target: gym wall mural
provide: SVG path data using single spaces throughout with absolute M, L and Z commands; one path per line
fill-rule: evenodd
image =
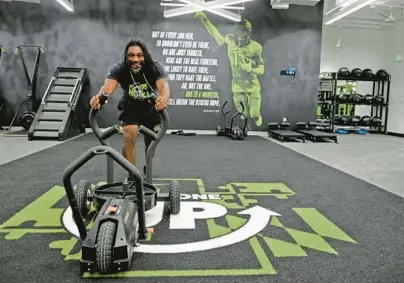
M 227 108 L 232 111 L 244 111 L 250 121 L 250 130 L 266 130 L 268 121 L 280 121 L 285 117 L 290 122 L 315 120 L 320 61 L 323 5 L 309 6 L 292 5 L 286 10 L 272 10 L 267 0 L 256 0 L 245 5 L 240 24 L 207 12 L 200 12 L 168 18 L 163 17 L 164 8 L 159 1 L 138 0 L 116 1 L 75 0 L 75 13 L 66 12 L 55 3 L 45 2 L 41 5 L 25 3 L 0 3 L 0 44 L 8 51 L 0 60 L 1 87 L 3 99 L 7 102 L 6 113 L 8 122 L 27 93 L 27 83 L 23 75 L 23 67 L 20 59 L 12 50 L 20 44 L 40 45 L 44 50 L 38 72 L 38 99 L 41 99 L 53 74 L 57 67 L 87 68 L 91 83 L 86 99 L 98 92 L 109 70 L 115 62 L 121 60 L 125 44 L 130 38 L 137 37 L 145 41 L 153 57 L 163 65 L 169 76 L 172 95 L 169 108 L 171 129 L 200 129 L 213 130 L 224 121 L 220 111 L 221 105 L 228 101 Z M 116 106 L 122 94 L 119 88 L 99 118 L 102 127 L 118 123 Z M 280 72 L 291 67 L 296 68 L 295 76 L 282 76 Z M 31 73 L 34 59 L 27 63 Z

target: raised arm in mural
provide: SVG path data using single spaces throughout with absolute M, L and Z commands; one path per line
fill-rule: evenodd
M 224 36 L 219 31 L 209 20 L 205 13 L 201 12 L 197 12 L 195 16 L 202 22 L 209 33 L 216 41 L 219 46 L 227 45 L 227 50 L 232 70 L 232 90 L 234 103 L 238 111 L 242 111 L 241 102 L 245 105 L 244 114 L 248 116 L 255 122 L 256 126 L 262 126 L 261 105 L 261 86 L 257 76 L 264 75 L 264 61 L 262 57 L 262 48 L 261 44 L 251 39 L 252 29 L 252 25 L 248 20 L 244 20 L 236 25 L 235 34 L 228 34 Z

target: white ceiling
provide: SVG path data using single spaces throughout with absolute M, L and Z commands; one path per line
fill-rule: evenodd
M 366 28 L 384 30 L 388 30 L 394 27 L 399 22 L 404 21 L 404 0 L 376 0 L 376 1 L 341 19 L 330 25 L 333 26 L 337 26 L 341 28 Z M 321 0 L 270 0 L 273 9 L 287 9 L 289 5 L 315 5 Z M 325 22 L 328 17 L 332 17 L 339 9 L 334 9 L 336 5 L 345 2 L 352 2 L 352 0 L 324 0 L 324 12 Z M 366 0 L 357 0 L 357 3 L 365 1 Z
M 394 27 L 397 23 L 404 21 L 404 0 L 376 0 L 376 1 L 341 19 L 330 25 L 333 26 L 337 26 L 341 28 L 367 28 L 384 30 L 388 30 Z M 322 0 L 268 0 L 273 9 L 288 9 L 289 5 L 305 5 L 312 6 L 317 4 Z M 324 12 L 325 22 L 328 17 L 332 17 L 339 9 L 335 9 L 336 5 L 348 1 L 354 1 L 352 0 L 324 0 Z M 0 0 L 1 1 L 10 2 L 15 1 L 22 2 L 41 3 L 41 0 Z M 366 0 L 356 0 L 361 2 Z M 215 0 L 219 2 L 223 0 Z
M 345 17 L 331 24 L 333 26 L 337 26 L 341 28 L 366 28 L 384 30 L 388 30 L 394 28 L 396 24 L 404 20 L 404 0 L 377 0 L 376 2 L 372 3 Z M 335 6 L 335 0 L 325 0 L 325 4 L 324 11 L 325 17 L 329 16 L 336 12 L 336 11 L 331 12 Z M 332 13 L 327 15 L 327 11 Z

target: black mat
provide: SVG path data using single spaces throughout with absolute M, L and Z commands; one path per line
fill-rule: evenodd
M 339 282 L 359 283 L 404 282 L 403 226 L 404 200 L 367 183 L 340 172 L 274 143 L 258 137 L 250 137 L 242 142 L 210 136 L 183 137 L 168 134 L 155 156 L 155 175 L 159 178 L 189 179 L 181 181 L 186 195 L 196 198 L 193 208 L 205 202 L 221 204 L 227 208 L 227 214 L 213 219 L 196 219 L 195 229 L 172 230 L 166 215 L 156 227 L 156 231 L 147 245 L 169 245 L 226 238 L 222 243 L 228 244 L 237 237 L 254 233 L 250 238 L 229 246 L 215 249 L 188 253 L 155 254 L 147 253 L 136 254 L 133 271 L 121 275 L 120 281 L 125 282 Z M 92 134 L 0 166 L 2 200 L 0 208 L 0 274 L 3 282 L 68 282 L 93 281 L 87 278 L 80 279 L 76 239 L 63 228 L 61 219 L 67 204 L 61 184 L 62 173 L 66 166 L 81 153 L 97 143 Z M 74 183 L 81 179 L 88 179 L 94 183 L 105 180 L 105 156 L 93 160 L 74 175 Z M 213 200 L 205 201 L 197 198 L 203 190 L 213 194 Z M 120 152 L 122 136 L 113 137 L 113 146 Z M 280 215 L 271 217 L 270 223 L 266 225 L 270 210 Z M 119 179 L 127 176 L 120 168 L 116 175 Z M 141 149 L 138 154 L 140 166 L 144 157 Z M 116 282 L 116 278 L 102 279 L 102 282 Z M 156 180 L 160 187 L 164 189 L 164 180 Z M 194 221 L 176 221 L 178 226 Z M 183 207 L 192 207 L 187 198 Z M 258 229 L 261 222 L 265 224 L 263 229 Z

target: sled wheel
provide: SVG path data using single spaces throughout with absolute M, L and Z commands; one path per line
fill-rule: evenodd
M 90 182 L 86 180 L 80 180 L 76 186 L 75 192 L 78 206 L 80 212 L 83 218 L 85 217 L 89 214 L 91 207 L 91 202 L 90 198 L 92 193 L 92 187 Z
M 216 135 L 219 136 L 221 135 L 221 127 L 219 126 L 217 126 L 216 131 Z
M 244 138 L 244 136 L 242 130 L 240 128 L 236 128 L 236 139 L 239 140 L 243 140 Z
M 96 262 L 97 266 L 101 273 L 109 273 L 112 271 L 113 259 L 113 249 L 115 234 L 116 227 L 116 223 L 110 221 L 106 221 L 101 224 L 97 237 L 96 250 Z
M 173 181 L 170 183 L 169 190 L 169 203 L 168 207 L 170 215 L 171 214 L 178 214 L 180 211 L 180 194 L 181 196 L 180 186 L 178 181 Z

